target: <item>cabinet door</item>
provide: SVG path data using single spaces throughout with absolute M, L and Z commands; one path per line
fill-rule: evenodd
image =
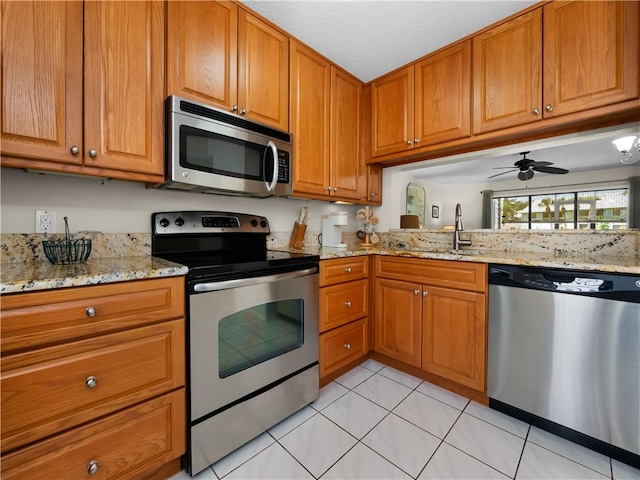
M 541 109 L 542 100 L 542 12 L 540 8 L 498 26 L 473 38 L 473 133 L 477 134 L 519 125 L 542 119 Z
M 163 136 L 164 62 L 164 3 L 160 1 L 141 2 L 86 2 L 84 6 L 85 18 L 84 32 L 85 38 L 85 108 L 84 119 L 85 141 L 84 147 L 85 166 L 162 175 L 164 162 Z
M 383 170 L 381 166 L 377 165 L 367 165 L 367 195 L 365 201 L 370 204 L 377 205 L 382 205 L 382 174 Z
M 544 117 L 551 117 L 638 98 L 639 28 L 639 2 L 600 1 L 596 2 L 553 2 L 544 6 Z
M 362 85 L 360 81 L 348 74 L 332 66 L 331 71 L 331 152 L 330 185 L 332 189 L 331 195 L 343 199 L 359 200 L 362 196 L 366 183 L 366 173 L 363 168 L 360 149 L 360 118 Z
M 372 97 L 371 102 L 372 117 L 371 134 L 372 143 L 371 148 L 373 157 L 405 151 L 413 147 L 414 131 L 414 69 L 413 65 L 404 69 L 386 76 L 372 83 L 371 88 Z
M 246 108 L 246 116 L 255 120 L 288 131 L 289 127 L 289 40 L 287 36 L 239 8 L 238 24 L 238 105 L 241 115 Z
M 294 192 L 329 197 L 330 143 L 330 65 L 328 61 L 298 42 L 291 41 L 291 130 L 294 136 Z
M 471 98 L 470 94 L 471 82 L 471 41 L 468 40 L 432 56 L 415 65 L 415 135 L 419 146 L 430 145 L 470 136 L 471 127 L 470 110 Z
M 231 110 L 233 105 L 237 105 L 237 26 L 238 6 L 230 2 L 204 1 L 172 1 L 167 3 L 167 95 L 177 95 L 195 99 L 223 108 Z
M 79 2 L 6 1 L 1 3 L 2 21 L 2 66 L 1 142 L 0 146 L 2 154 L 58 162 L 82 164 L 82 35 L 83 3 Z M 78 153 L 74 155 L 71 150 L 74 146 L 78 148 Z
M 480 391 L 485 391 L 486 349 L 486 314 L 485 295 L 476 293 L 436 287 L 425 286 L 423 300 L 423 326 L 422 369 Z
M 422 331 L 421 312 L 422 306 L 421 285 L 378 278 L 375 282 L 375 290 L 374 294 L 375 302 L 375 350 L 396 359 L 417 367 L 421 366 Z

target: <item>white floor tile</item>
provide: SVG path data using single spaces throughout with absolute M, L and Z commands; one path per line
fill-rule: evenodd
M 381 375 L 374 375 L 353 389 L 353 391 L 365 397 L 388 410 L 392 410 L 405 398 L 412 392 L 412 389 Z
M 275 443 L 270 446 L 229 474 L 225 479 L 237 479 L 241 480 L 260 479 L 313 479 L 312 475 L 299 463 L 278 443 Z
M 356 439 L 322 415 L 316 415 L 279 440 L 280 444 L 314 476 L 319 477 L 350 449 L 357 443 Z
M 396 369 L 386 366 L 377 373 L 382 375 L 406 386 L 414 390 L 423 380 Z
M 470 415 L 463 413 L 444 440 L 448 443 L 508 476 L 513 477 L 516 471 L 524 443 L 524 439 Z
M 277 440 L 317 413 L 317 411 L 309 406 L 307 406 L 287 418 L 267 431 Z
M 531 442 L 527 442 L 522 457 L 517 473 L 516 478 L 524 480 L 553 479 L 571 479 L 575 480 L 582 479 L 599 479 L 610 478 L 571 460 L 550 451 Z
M 459 410 L 463 410 L 469 402 L 469 399 L 450 391 L 425 381 L 418 386 L 416 390 L 422 393 L 447 404 Z
M 360 439 L 385 417 L 389 412 L 383 408 L 369 400 L 353 392 L 349 392 L 323 410 L 322 414 L 357 438 Z
M 526 438 L 529 428 L 529 424 L 507 415 L 503 413 L 473 401 L 471 401 L 467 406 L 464 411 L 468 414 L 485 421 L 522 438 Z
M 392 413 L 385 418 L 370 432 L 363 438 L 362 442 L 412 476 L 416 477 L 436 450 L 441 440 Z
M 361 366 L 358 366 L 336 379 L 335 381 L 340 384 L 347 388 L 351 389 L 355 387 L 361 383 L 374 374 L 374 372 L 368 369 Z
M 418 477 L 420 479 L 449 479 L 453 480 L 462 479 L 507 479 L 505 475 L 450 445 L 445 442 L 438 449 L 433 457 Z
M 411 477 L 391 463 L 361 443 L 359 443 L 342 458 L 328 471 L 320 478 L 325 479 L 347 480 L 348 479 L 410 479 Z
M 267 433 L 262 434 L 212 465 L 213 470 L 219 477 L 223 477 L 236 468 L 269 446 L 274 443 L 274 439 Z
M 461 412 L 454 408 L 430 397 L 416 391 L 414 391 L 392 411 L 392 412 L 441 439 L 444 438 L 455 422 Z
M 372 359 L 369 359 L 359 365 L 375 372 L 377 372 L 381 369 L 385 367 L 385 365 L 384 364 Z
M 311 406 L 318 411 L 320 411 L 333 402 L 345 394 L 350 390 L 340 384 L 335 382 L 331 382 L 320 389 L 319 394 L 319 398 L 312 403 Z
M 599 472 L 606 476 L 611 476 L 611 469 L 610 458 L 599 453 L 565 439 L 552 434 L 536 427 L 532 427 L 526 441 L 534 443 L 551 451 Z
M 640 480 L 640 470 L 635 468 L 631 466 L 620 462 L 614 459 L 611 460 L 612 464 L 613 478 L 616 480 Z

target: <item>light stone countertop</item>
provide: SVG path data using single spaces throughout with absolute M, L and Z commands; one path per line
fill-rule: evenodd
M 152 256 L 138 256 L 134 257 L 121 257 L 89 259 L 86 263 L 81 263 L 69 265 L 54 265 L 48 262 L 10 263 L 0 264 L 0 294 L 5 294 L 90 285 L 154 278 L 185 275 L 188 271 L 187 267 Z

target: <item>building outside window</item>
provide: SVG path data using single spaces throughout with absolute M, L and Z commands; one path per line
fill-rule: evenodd
M 628 224 L 628 188 L 582 191 L 562 193 L 539 194 L 525 196 L 493 197 L 494 228 L 503 229 L 561 229 L 596 229 L 600 230 L 621 229 L 626 229 Z

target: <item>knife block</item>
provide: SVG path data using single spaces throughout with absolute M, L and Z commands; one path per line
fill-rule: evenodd
M 293 248 L 300 249 L 304 248 L 304 236 L 306 231 L 307 225 L 305 224 L 300 224 L 297 222 L 295 222 L 290 238 L 289 247 Z

